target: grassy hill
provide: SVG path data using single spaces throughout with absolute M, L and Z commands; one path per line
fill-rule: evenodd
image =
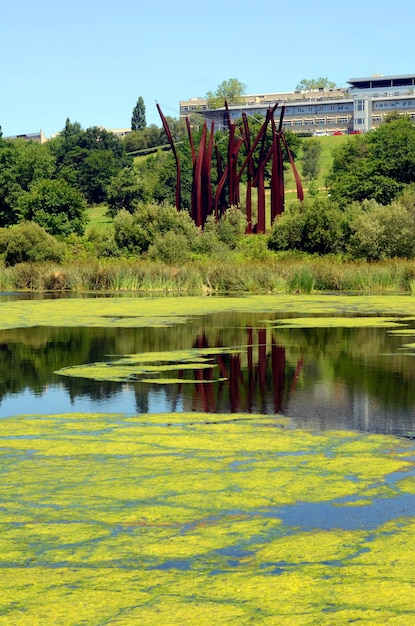
M 304 143 L 312 139 L 316 139 L 321 143 L 322 149 L 320 161 L 320 169 L 318 177 L 314 185 L 319 189 L 321 193 L 325 193 L 325 180 L 330 169 L 333 158 L 332 154 L 334 149 L 349 139 L 348 135 L 340 135 L 338 136 L 322 136 L 302 139 Z M 290 199 L 290 195 L 295 195 L 295 180 L 290 167 L 285 173 L 285 187 L 288 201 Z M 296 166 L 303 184 L 306 195 L 309 181 L 302 178 L 302 150 L 300 150 L 300 154 L 296 161 Z

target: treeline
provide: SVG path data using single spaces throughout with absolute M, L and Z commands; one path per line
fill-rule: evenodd
M 353 136 L 336 149 L 324 193 L 313 191 L 304 202 L 287 204 L 284 214 L 278 217 L 267 236 L 245 235 L 246 224 L 243 207 L 230 207 L 217 223 L 211 216 L 203 229 L 197 229 L 189 215 L 191 199 L 193 162 L 187 132 L 182 122 L 170 122 L 181 164 L 183 211 L 175 208 L 176 167 L 173 153 L 160 151 L 145 158 L 134 159 L 129 152 L 128 135 L 123 141 L 105 130 L 95 127 L 84 130 L 78 124 L 67 121 L 63 130 L 57 137 L 42 145 L 21 140 L 6 142 L 0 138 L 0 254 L 6 266 L 47 261 L 59 263 L 91 258 L 103 259 L 140 258 L 175 265 L 205 259 L 228 261 L 242 259 L 267 260 L 277 254 L 335 255 L 342 260 L 364 259 L 372 261 L 396 258 L 415 259 L 415 126 L 408 117 L 393 115 L 380 128 L 365 135 Z M 88 206 L 104 203 L 110 223 L 107 229 L 87 228 Z M 300 153 L 302 140 L 292 133 L 286 132 L 291 152 L 295 157 Z M 217 149 L 226 162 L 227 141 L 225 134 L 216 136 Z M 150 133 L 152 127 L 132 132 L 132 138 Z M 167 140 L 158 128 L 159 146 Z M 251 120 L 253 134 L 261 120 Z M 218 178 L 219 172 L 212 167 L 212 182 Z M 195 130 L 195 146 L 199 136 Z

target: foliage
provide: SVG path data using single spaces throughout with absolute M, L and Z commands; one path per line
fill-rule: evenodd
M 334 151 L 332 167 L 327 180 L 333 198 L 344 204 L 349 201 L 371 199 L 384 205 L 390 203 L 406 186 L 415 180 L 415 126 L 407 116 L 397 118 L 392 117 L 377 129 L 364 135 L 351 137 Z
M 25 220 L 36 222 L 52 235 L 69 235 L 70 233 L 83 234 L 87 220 L 86 203 L 81 193 L 72 187 L 64 180 L 54 180 L 42 179 L 31 186 L 30 190 L 21 194 L 18 201 L 19 211 Z
M 296 87 L 296 90 L 305 91 L 310 91 L 320 89 L 332 89 L 336 88 L 336 83 L 330 80 L 326 77 L 321 77 L 314 79 L 305 79 L 305 78 L 300 81 Z
M 161 166 L 158 176 L 157 181 L 154 186 L 153 195 L 155 201 L 161 203 L 166 202 L 175 206 L 176 198 L 176 186 L 177 174 L 176 162 L 173 153 L 169 152 Z M 181 209 L 190 211 L 191 205 L 192 186 L 193 176 L 193 168 L 191 152 L 189 141 L 186 141 L 176 146 L 180 164 L 181 198 Z M 198 141 L 197 135 L 194 142 Z
M 10 142 L 0 142 L 0 226 L 5 226 L 16 223 L 22 219 L 18 207 L 18 199 L 23 191 L 28 191 L 32 183 L 52 176 L 54 169 L 54 159 L 47 145 L 43 145 L 33 142 L 28 142 L 21 139 Z
M 223 243 L 231 249 L 235 248 L 239 240 L 246 230 L 246 218 L 243 212 L 236 207 L 229 207 L 217 222 L 212 214 L 205 223 L 204 234 L 207 235 L 211 233 L 216 235 L 219 241 Z
M 4 254 L 5 264 L 9 266 L 25 262 L 62 261 L 65 251 L 64 246 L 35 222 L 23 222 L 8 228 L 0 229 L 0 250 Z
M 211 109 L 215 109 L 224 106 L 225 100 L 227 101 L 229 105 L 238 104 L 242 103 L 244 101 L 243 96 L 246 91 L 246 85 L 234 77 L 227 80 L 225 80 L 220 83 L 215 91 L 208 91 L 206 95 L 208 102 L 208 107 Z
M 138 203 L 149 200 L 149 195 L 146 184 L 135 167 L 129 167 L 123 169 L 115 176 L 111 180 L 107 190 L 108 215 L 113 218 L 121 208 L 133 213 Z
M 347 217 L 340 209 L 337 204 L 329 199 L 316 197 L 304 201 L 291 204 L 285 212 L 276 218 L 268 244 L 270 249 L 275 251 L 288 250 L 299 250 L 310 253 L 325 254 L 341 251 L 344 246 L 344 241 L 347 221 Z
M 131 131 L 136 131 L 143 130 L 146 126 L 146 117 L 145 113 L 146 111 L 144 101 L 142 97 L 140 96 L 137 101 L 132 113 L 131 126 Z
M 403 202 L 395 201 L 387 206 L 381 205 L 372 200 L 362 203 L 362 210 L 350 221 L 350 239 L 348 248 L 354 258 L 362 257 L 368 260 L 378 260 L 396 257 L 414 258 L 415 252 L 415 210 L 408 210 Z
M 189 250 L 195 245 L 195 240 L 200 235 L 200 231 L 195 225 L 186 211 L 177 211 L 175 207 L 166 203 L 161 204 L 153 203 L 141 203 L 133 215 L 122 209 L 114 219 L 115 240 L 119 248 L 137 254 L 147 252 L 152 244 L 169 232 L 183 236 Z
M 302 144 L 303 149 L 302 166 L 302 173 L 304 177 L 311 180 L 315 180 L 319 174 L 320 164 L 319 162 L 322 150 L 322 146 L 318 139 L 310 139 Z
M 116 175 L 120 170 L 132 163 L 132 158 L 127 156 L 124 144 L 121 140 L 105 129 L 94 127 L 83 130 L 78 123 L 72 123 L 67 118 L 65 127 L 59 136 L 49 142 L 50 148 L 56 159 L 56 177 L 66 180 L 70 185 L 83 193 L 90 203 L 99 203 L 106 199 L 106 189 L 112 177 Z
M 132 153 L 137 152 L 141 150 L 144 150 L 148 147 L 144 131 L 140 130 L 135 130 L 126 135 L 123 140 L 124 146 L 127 153 Z
M 189 240 L 185 234 L 170 230 L 163 234 L 157 234 L 154 238 L 153 242 L 148 249 L 148 257 L 153 260 L 157 260 L 172 265 L 181 264 L 191 259 L 192 254 Z

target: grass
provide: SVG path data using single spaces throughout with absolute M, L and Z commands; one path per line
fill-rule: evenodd
M 112 223 L 112 219 L 107 216 L 106 217 L 107 205 L 103 204 L 99 204 L 88 208 L 87 213 L 89 221 L 87 226 L 86 233 L 92 230 L 103 231 L 107 230 L 111 227 Z
M 262 245 L 253 246 L 251 252 L 253 256 L 248 256 L 249 247 L 229 252 L 225 259 L 200 258 L 176 266 L 140 259 L 121 259 L 101 260 L 89 259 L 67 262 L 63 265 L 50 263 L 38 264 L 23 263 L 12 267 L 0 268 L 0 291 L 18 290 L 79 292 L 84 291 L 190 293 L 312 293 L 328 291 L 335 292 L 386 293 L 415 293 L 415 260 L 392 260 L 375 263 L 345 261 L 336 257 L 321 257 L 287 253 L 277 254 L 264 250 Z
M 317 178 L 313 183 L 318 190 L 320 194 L 327 194 L 326 185 L 326 178 L 329 172 L 333 159 L 333 150 L 340 145 L 351 139 L 348 135 L 341 135 L 339 136 L 321 136 L 308 138 L 304 138 L 302 142 L 306 142 L 311 139 L 319 141 L 322 147 L 320 162 L 320 170 Z M 295 180 L 290 165 L 284 173 L 285 180 L 286 202 L 296 197 L 296 191 Z M 295 163 L 304 187 L 305 196 L 309 195 L 308 194 L 309 181 L 302 178 L 302 174 L 302 148 Z

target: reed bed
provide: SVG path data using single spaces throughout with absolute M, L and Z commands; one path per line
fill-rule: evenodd
M 311 293 L 315 291 L 381 293 L 394 293 L 403 292 L 415 294 L 415 261 L 397 259 L 374 263 L 347 261 L 335 257 L 275 256 L 271 258 L 256 260 L 233 258 L 219 260 L 200 259 L 177 266 L 143 260 L 104 260 L 71 262 L 63 265 L 50 263 L 44 264 L 24 263 L 11 267 L 0 267 L 0 290 L 4 292 L 17 290 L 30 291 L 69 292 L 137 292 L 231 293 L 236 292 L 263 293 Z

